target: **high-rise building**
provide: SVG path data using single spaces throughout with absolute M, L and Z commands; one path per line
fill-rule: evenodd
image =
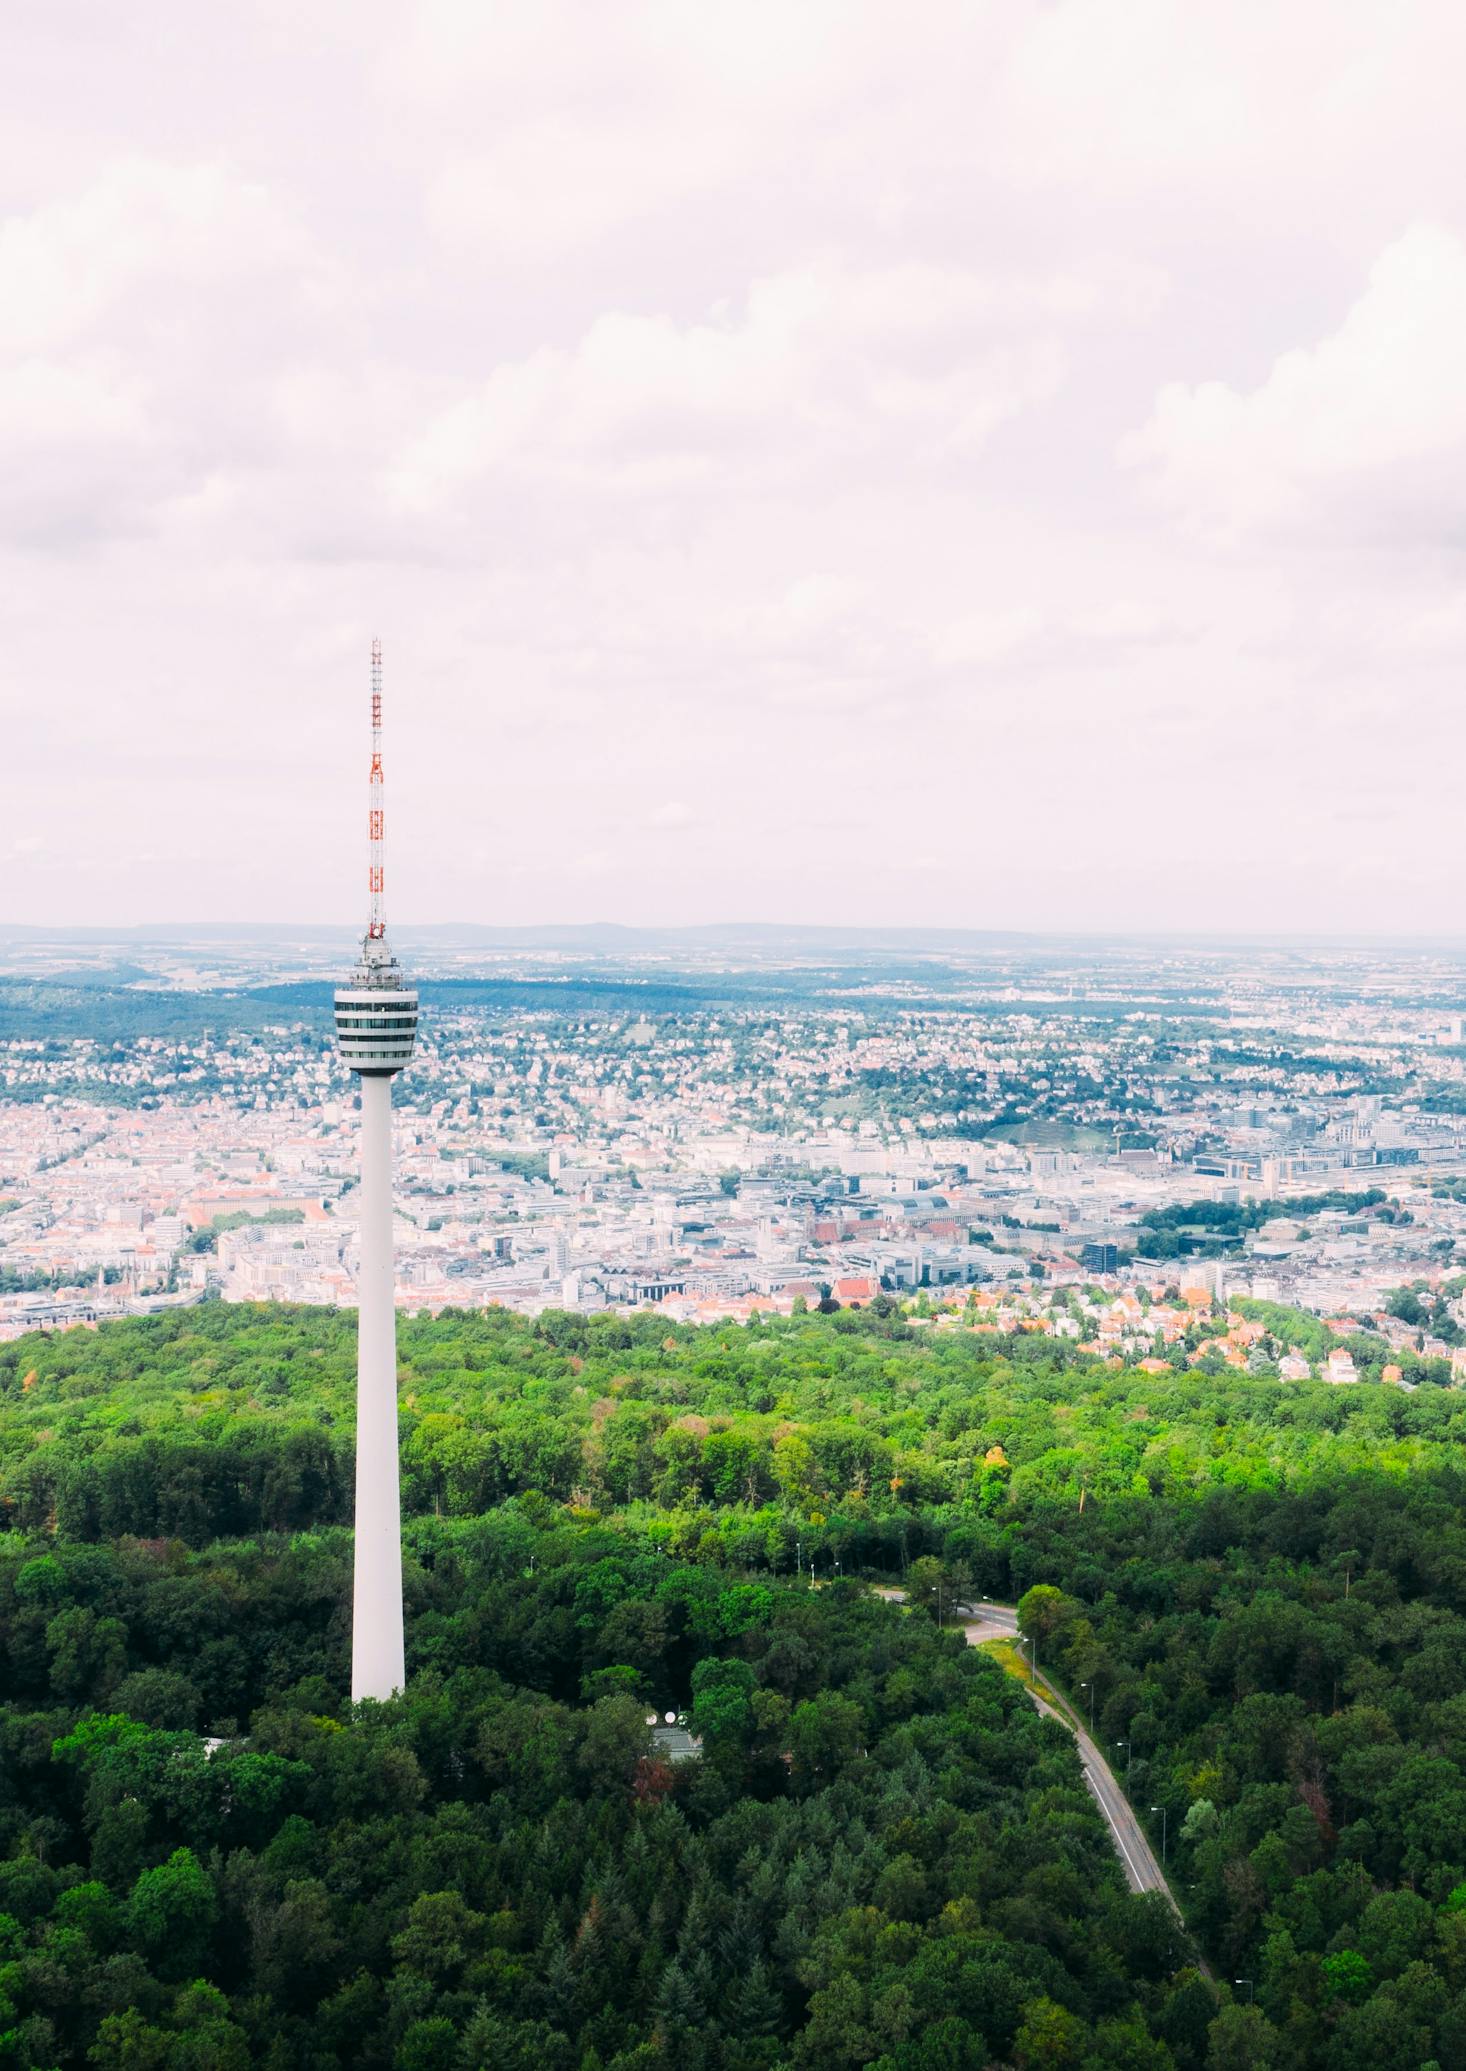
M 343 1060 L 358 1076 L 361 1104 L 360 1242 L 358 1276 L 358 1360 L 352 1666 L 352 1699 L 386 1699 L 404 1687 L 404 1664 L 394 1283 L 391 1080 L 412 1058 L 419 1005 L 387 943 L 384 912 L 381 644 L 372 647 L 372 754 L 369 787 L 369 915 L 359 963 L 334 996 L 338 1047 Z

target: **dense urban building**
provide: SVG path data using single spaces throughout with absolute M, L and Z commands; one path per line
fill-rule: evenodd
M 698 962 L 502 958 L 436 948 L 420 956 L 426 1009 L 418 1070 L 394 1117 L 397 1303 L 412 1312 L 497 1305 L 526 1312 L 657 1307 L 679 1322 L 915 1295 L 1023 1313 L 1032 1328 L 1091 1337 L 1108 1304 L 1144 1295 L 1149 1340 L 1202 1298 L 1221 1310 L 1239 1298 L 1370 1323 L 1406 1350 L 1447 1358 L 1451 1279 L 1466 1232 L 1466 1057 L 1455 1039 L 1462 974 L 1429 959 L 1402 959 L 1365 979 L 1347 958 L 952 959 L 923 969 L 823 968 L 769 954 L 739 970 Z M 10 1037 L 0 1118 L 0 1329 L 7 1333 L 200 1300 L 354 1303 L 361 1248 L 360 1097 L 332 1042 L 310 971 L 263 948 L 214 971 L 191 946 L 156 956 L 155 991 L 122 994 L 174 1024 L 117 1039 L 84 1025 L 107 988 L 65 993 L 65 971 L 25 971 L 23 981 L 66 1000 L 56 1035 Z M 1388 1313 L 1392 1293 L 1418 1282 L 1428 1293 L 1418 1321 Z

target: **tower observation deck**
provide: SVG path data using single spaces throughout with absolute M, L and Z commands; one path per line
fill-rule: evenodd
M 361 960 L 349 979 L 335 992 L 335 1016 L 338 1047 L 343 1063 L 364 1077 L 392 1077 L 412 1060 L 418 1016 L 417 991 L 405 984 L 397 960 L 388 952 L 384 937 L 363 940 Z
M 352 1699 L 387 1699 L 404 1687 L 405 1665 L 402 1598 L 393 1236 L 391 1081 L 413 1055 L 418 1013 L 418 993 L 406 983 L 387 943 L 384 910 L 381 649 L 372 643 L 372 756 L 369 787 L 369 918 L 358 964 L 335 995 L 336 1032 L 341 1060 L 359 1077 L 361 1103 L 360 1256 L 358 1274 L 358 1361 L 352 1665 Z

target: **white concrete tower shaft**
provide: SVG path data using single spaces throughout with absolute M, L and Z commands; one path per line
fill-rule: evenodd
M 358 967 L 334 995 L 338 1047 L 343 1060 L 358 1076 L 362 1114 L 358 1310 L 358 1359 L 352 1697 L 384 1700 L 404 1688 L 405 1668 L 402 1594 L 393 1220 L 391 1080 L 413 1056 L 418 996 L 406 983 L 386 941 L 384 906 L 380 644 L 372 643 L 372 753 L 369 812 L 369 919 Z
M 386 1698 L 405 1687 L 402 1593 L 392 1190 L 392 1112 L 390 1076 L 361 1076 L 361 1192 L 352 1676 L 352 1698 Z

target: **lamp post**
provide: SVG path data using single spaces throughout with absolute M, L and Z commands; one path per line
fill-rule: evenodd
M 1093 1679 L 1079 1683 L 1080 1690 L 1088 1690 L 1089 1698 L 1090 1733 L 1093 1737 L 1095 1722 L 1095 1685 Z
M 1164 1867 L 1167 1860 L 1167 1809 L 1163 1806 L 1152 1805 L 1150 1809 L 1153 1813 L 1159 1812 L 1162 1818 L 1163 1826 L 1163 1838 L 1162 1861 Z
M 1133 1753 L 1130 1741 L 1126 1739 L 1116 1740 L 1116 1747 L 1125 1747 L 1127 1754 L 1126 1785 L 1128 1794 L 1133 1758 Z
M 1255 1982 L 1249 1978 L 1238 1978 L 1233 1981 L 1239 1987 L 1245 1985 L 1248 1989 L 1248 2003 L 1253 2004 L 1255 1997 Z

